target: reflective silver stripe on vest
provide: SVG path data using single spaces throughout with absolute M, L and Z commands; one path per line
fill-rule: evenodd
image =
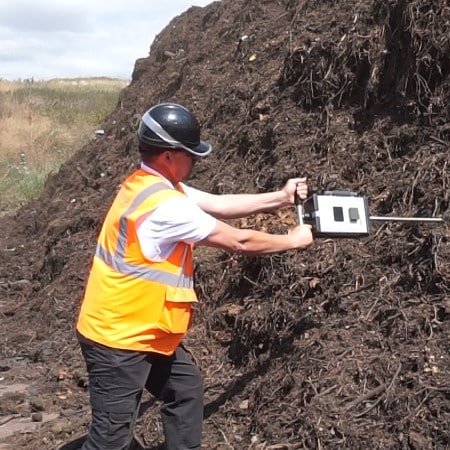
M 172 274 L 162 271 L 132 264 L 125 262 L 125 251 L 128 234 L 128 224 L 127 217 L 131 214 L 151 195 L 163 190 L 172 189 L 164 183 L 160 182 L 150 186 L 137 195 L 132 203 L 125 213 L 121 215 L 119 222 L 119 234 L 116 249 L 114 254 L 109 253 L 101 244 L 97 244 L 95 256 L 97 257 L 116 271 L 125 275 L 136 277 L 165 284 L 171 286 L 185 288 L 193 288 L 193 278 L 185 275 L 185 266 L 188 249 L 187 245 L 185 246 L 180 273 L 178 274 Z
M 187 277 L 184 273 L 183 269 L 179 275 L 169 273 L 155 269 L 145 268 L 137 265 L 133 265 L 125 262 L 122 259 L 110 254 L 100 245 L 98 244 L 95 255 L 97 257 L 116 271 L 125 275 L 130 276 L 138 277 L 149 281 L 153 281 L 176 287 L 191 288 L 193 287 L 192 277 Z

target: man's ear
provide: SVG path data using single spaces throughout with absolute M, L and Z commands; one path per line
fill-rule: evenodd
M 165 163 L 171 163 L 172 161 L 172 152 L 168 150 L 167 150 L 163 152 L 162 156 Z

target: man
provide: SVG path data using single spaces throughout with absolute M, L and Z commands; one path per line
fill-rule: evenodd
M 92 410 L 92 423 L 87 439 L 82 448 L 86 450 L 127 449 L 131 443 L 140 400 L 144 388 L 162 401 L 161 411 L 168 450 L 200 449 L 203 409 L 203 387 L 201 374 L 181 344 L 182 339 L 191 324 L 191 306 L 197 299 L 193 287 L 192 248 L 194 244 L 215 247 L 231 252 L 259 255 L 306 248 L 312 244 L 311 228 L 307 225 L 298 226 L 285 236 L 232 227 L 221 220 L 240 217 L 293 204 L 295 195 L 305 199 L 307 192 L 306 180 L 302 178 L 290 179 L 280 191 L 260 194 L 213 195 L 182 184 L 190 175 L 196 160 L 209 154 L 212 146 L 200 139 L 200 127 L 195 117 L 183 105 L 164 103 L 152 107 L 143 115 L 138 131 L 141 166 L 124 181 L 105 219 L 99 238 L 77 325 L 77 333 L 89 374 L 90 398 Z

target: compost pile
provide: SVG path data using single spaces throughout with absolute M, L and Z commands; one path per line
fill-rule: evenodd
M 154 39 L 148 57 L 136 61 L 131 83 L 122 92 L 116 109 L 104 124 L 105 134 L 92 140 L 47 181 L 43 196 L 1 221 L 0 245 L 1 384 L 29 383 L 25 393 L 2 397 L 1 416 L 39 411 L 58 415 L 31 433 L 20 433 L 6 440 L 16 449 L 53 449 L 85 432 L 90 420 L 86 373 L 73 330 L 99 227 L 121 181 L 138 163 L 135 134 L 141 113 L 156 102 L 173 101 L 189 106 L 203 124 L 203 138 L 213 144 L 213 154 L 199 163 L 190 184 L 213 193 L 265 192 L 279 189 L 290 176 L 307 175 L 311 191 L 345 189 L 369 195 L 371 215 L 450 217 L 450 2 L 439 0 L 296 0 L 223 0 L 203 8 L 193 7 L 175 19 Z M 365 239 L 317 239 L 312 249 L 263 257 L 248 257 L 205 248 L 196 249 L 196 285 L 201 302 L 186 342 L 202 370 L 205 381 L 204 449 L 310 449 L 448 449 L 450 416 L 450 249 L 447 224 L 378 224 Z M 157 402 L 146 395 L 135 434 L 143 447 L 155 450 L 164 442 Z M 285 234 L 296 222 L 294 207 L 285 209 L 232 222 L 236 225 Z

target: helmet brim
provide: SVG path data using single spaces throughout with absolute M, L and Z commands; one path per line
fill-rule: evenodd
M 208 143 L 204 141 L 201 140 L 199 144 L 196 146 L 192 148 L 183 145 L 182 149 L 196 156 L 203 157 L 207 156 L 212 150 L 212 146 Z

